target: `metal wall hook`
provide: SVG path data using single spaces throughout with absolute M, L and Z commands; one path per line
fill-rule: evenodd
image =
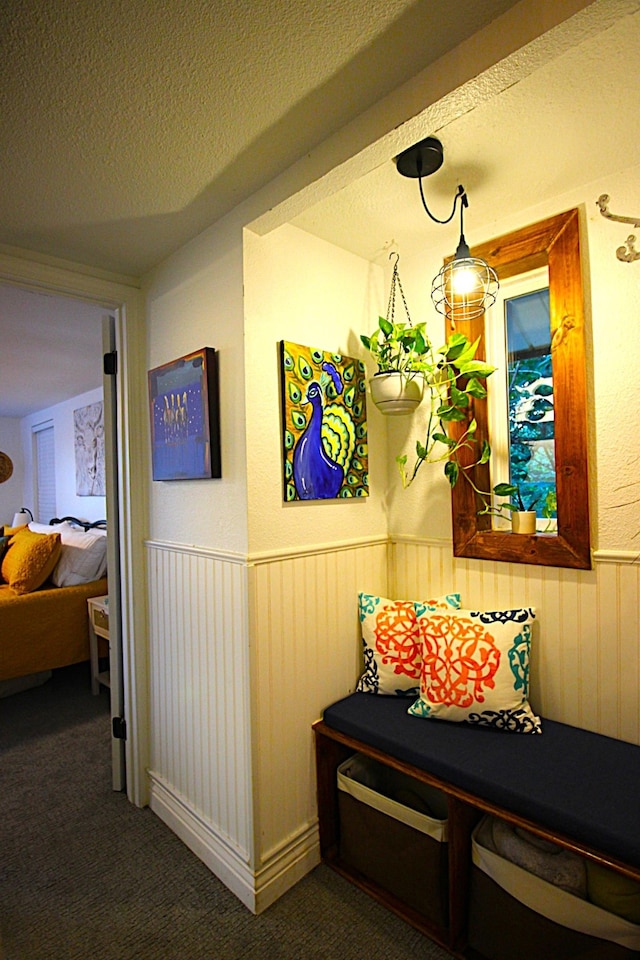
M 630 224 L 637 228 L 640 228 L 640 218 L 622 216 L 611 213 L 607 207 L 611 197 L 607 194 L 602 194 L 596 202 L 600 210 L 601 215 L 607 219 L 617 222 Z M 629 235 L 626 241 L 626 245 L 618 247 L 616 251 L 616 258 L 623 262 L 632 262 L 640 259 L 640 252 L 635 249 L 635 245 L 636 239 L 635 235 Z

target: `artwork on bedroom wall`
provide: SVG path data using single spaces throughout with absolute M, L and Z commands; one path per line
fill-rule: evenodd
M 221 478 L 218 372 L 218 354 L 213 348 L 206 347 L 200 350 L 149 371 L 148 378 L 151 425 L 153 480 L 172 480 Z
M 76 496 L 106 496 L 103 400 L 74 410 L 74 442 L 76 473 Z
M 281 340 L 281 385 L 284 475 L 284 501 L 368 497 L 368 459 L 364 361 Z

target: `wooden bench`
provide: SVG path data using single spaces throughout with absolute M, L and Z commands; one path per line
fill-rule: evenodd
M 640 747 L 543 718 L 543 734 L 526 735 L 409 716 L 407 699 L 355 693 L 330 706 L 315 724 L 319 828 L 322 860 L 422 931 L 458 958 L 478 957 L 466 947 L 472 830 L 484 813 L 489 813 L 640 882 Z M 448 925 L 438 927 L 397 899 L 383 885 L 371 882 L 341 860 L 337 778 L 337 766 L 357 752 L 442 790 L 448 800 L 448 852 L 449 896 Z

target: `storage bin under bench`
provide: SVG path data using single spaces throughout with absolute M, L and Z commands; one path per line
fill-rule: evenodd
M 315 725 L 320 843 L 323 860 L 434 939 L 456 957 L 481 958 L 486 955 L 468 944 L 472 858 L 472 833 L 483 813 L 491 814 L 640 882 L 640 747 L 546 719 L 542 735 L 526 735 L 409 716 L 407 699 L 355 693 L 330 706 Z M 341 854 L 341 828 L 337 768 L 356 752 L 441 790 L 447 799 L 449 922 L 437 923 L 412 907 L 377 880 L 363 874 Z M 600 958 L 597 943 L 588 957 Z M 620 956 L 635 957 L 640 953 L 625 951 Z

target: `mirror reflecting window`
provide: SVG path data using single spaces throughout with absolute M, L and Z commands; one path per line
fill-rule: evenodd
M 547 267 L 505 280 L 495 304 L 487 314 L 485 329 L 488 361 L 496 367 L 496 372 L 487 380 L 489 420 L 492 454 L 490 467 L 492 488 L 499 483 L 509 483 L 518 486 L 526 509 L 536 509 L 538 532 L 556 531 L 557 497 L 555 462 L 555 436 L 548 272 Z M 493 515 L 493 529 L 510 529 L 509 518 Z M 496 508 L 502 500 L 493 496 L 492 505 Z
M 484 354 L 498 369 L 488 381 L 488 400 L 475 400 L 468 416 L 477 420 L 479 440 L 488 439 L 492 449 L 491 462 L 471 468 L 472 484 L 460 480 L 452 490 L 454 556 L 587 569 L 591 568 L 588 497 L 585 339 L 578 210 L 570 210 L 475 248 L 474 252 L 497 270 L 501 284 L 501 302 L 482 318 L 460 324 L 460 330 L 472 340 L 481 336 Z M 507 521 L 494 524 L 491 514 L 482 514 L 476 490 L 488 491 L 501 481 L 519 485 L 525 499 L 536 499 L 537 533 L 513 534 Z M 467 426 L 467 421 L 456 426 L 462 435 Z

